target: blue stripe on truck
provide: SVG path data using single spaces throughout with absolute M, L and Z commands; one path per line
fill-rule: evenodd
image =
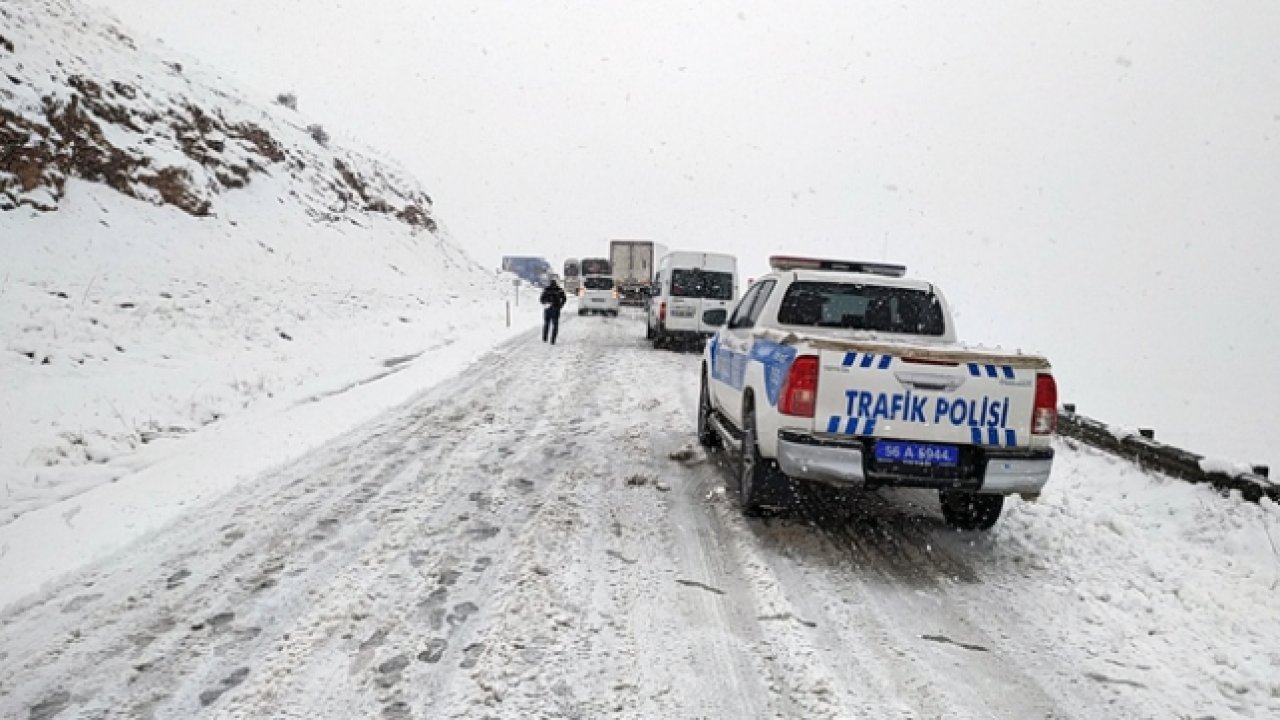
M 990 378 L 997 378 L 1003 376 L 1003 378 L 1011 380 L 1016 379 L 1015 374 L 1015 370 L 1012 366 L 1006 365 L 982 364 L 970 362 L 966 364 L 969 374 L 974 377 L 980 377 L 985 375 Z
M 868 436 L 874 434 L 876 427 L 876 422 L 875 418 L 845 417 L 834 415 L 829 418 L 827 425 L 827 432 L 834 434 L 840 433 L 840 427 L 842 420 L 844 423 L 843 434 Z
M 847 367 L 857 367 L 868 369 L 887 370 L 893 362 L 893 355 L 879 355 L 868 353 L 846 352 L 842 361 L 842 366 Z
M 1010 429 L 987 426 L 979 427 L 971 427 L 971 441 L 973 445 L 1002 447 L 1017 447 L 1017 431 Z M 1003 429 L 1003 435 L 1000 434 Z

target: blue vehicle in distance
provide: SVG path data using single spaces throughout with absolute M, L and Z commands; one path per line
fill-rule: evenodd
M 551 278 L 551 265 L 545 258 L 534 256 L 504 256 L 502 262 L 502 271 L 510 272 L 531 285 L 542 287 L 548 284 Z

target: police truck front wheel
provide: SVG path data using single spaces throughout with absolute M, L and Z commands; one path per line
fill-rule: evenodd
M 711 419 L 712 409 L 709 396 L 709 389 L 705 369 L 701 376 L 699 406 L 697 420 L 697 429 L 698 439 L 701 445 L 708 448 L 715 448 L 720 446 L 720 438 L 717 432 L 711 425 Z
M 1003 508 L 1004 496 L 960 491 L 944 491 L 940 493 L 941 508 L 945 521 L 951 526 L 964 530 L 988 530 L 998 521 Z

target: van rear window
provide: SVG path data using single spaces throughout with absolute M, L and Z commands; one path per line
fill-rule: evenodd
M 612 277 L 586 277 L 583 281 L 583 287 L 590 290 L 608 290 L 613 289 L 614 283 Z
M 779 324 L 866 330 L 881 332 L 933 336 L 942 336 L 946 329 L 941 306 L 935 293 L 911 289 L 847 283 L 797 282 L 790 285 L 780 303 L 778 318 Z
M 675 297 L 684 297 L 729 300 L 733 300 L 733 277 L 732 273 L 709 271 L 698 269 L 673 269 L 671 280 L 671 295 Z

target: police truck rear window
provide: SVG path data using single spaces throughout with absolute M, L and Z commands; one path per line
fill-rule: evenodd
M 934 293 L 910 289 L 831 282 L 796 282 L 789 287 L 780 304 L 778 319 L 779 324 L 819 327 L 866 330 L 889 333 L 940 336 L 945 332 L 943 312 Z
M 586 277 L 583 282 L 583 286 L 587 289 L 592 290 L 609 290 L 613 288 L 613 279 L 609 277 Z
M 731 273 L 699 270 L 700 269 L 676 269 L 672 271 L 671 288 L 671 295 L 675 297 L 690 297 L 723 300 L 733 300 L 733 277 Z

